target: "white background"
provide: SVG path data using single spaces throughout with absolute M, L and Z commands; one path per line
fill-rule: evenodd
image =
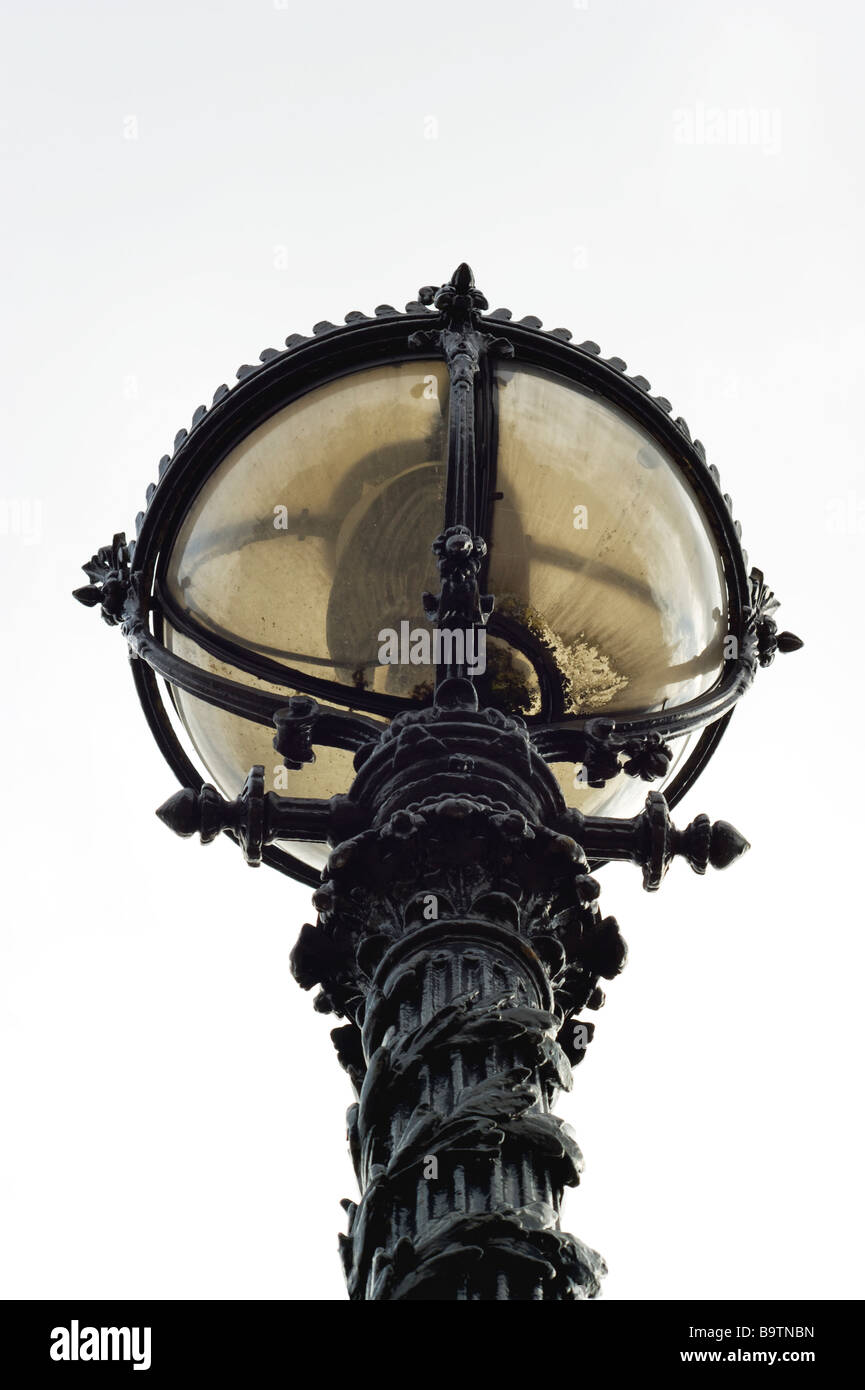
M 251 874 L 228 841 L 206 848 L 172 837 L 152 811 L 175 787 L 138 710 L 120 635 L 69 599 L 84 558 L 132 521 L 175 433 L 240 363 L 321 319 L 407 300 L 469 258 L 490 301 L 595 339 L 653 382 L 704 441 L 734 499 L 751 555 L 783 600 L 780 619 L 808 644 L 759 675 L 710 768 L 676 815 L 681 824 L 702 809 L 734 821 L 753 841 L 750 856 L 724 874 L 700 880 L 677 862 L 659 895 L 643 895 L 636 870 L 603 871 L 603 905 L 618 916 L 632 951 L 563 1112 L 587 1155 L 583 1186 L 566 1200 L 564 1224 L 608 1258 L 607 1298 L 860 1297 L 862 908 L 862 652 L 859 566 L 865 517 L 862 465 L 862 18 L 854 1 L 774 0 L 744 5 L 668 0 L 305 3 L 241 0 L 8 4 L 4 3 L 5 412 L 2 430 L 3 702 L 1 1293 L 17 1297 L 269 1297 L 339 1300 L 345 1296 L 335 1247 L 342 1195 L 356 1195 L 343 1133 L 350 1088 L 330 1049 L 329 1026 L 289 977 L 288 953 L 310 909 L 308 892 L 267 869 Z M 750 139 L 726 122 L 737 109 L 753 113 Z

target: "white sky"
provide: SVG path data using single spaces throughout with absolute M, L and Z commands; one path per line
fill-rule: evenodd
M 606 1298 L 862 1296 L 858 1238 L 861 1151 L 862 807 L 857 789 L 863 670 L 858 595 L 865 506 L 862 457 L 862 15 L 851 0 L 733 4 L 630 0 L 303 4 L 253 0 L 4 4 L 5 384 L 2 501 L 4 770 L 0 1215 L 3 1296 L 344 1298 L 336 1245 L 341 1196 L 356 1194 L 343 1136 L 350 1088 L 330 1049 L 328 1026 L 289 977 L 288 953 L 310 909 L 307 892 L 268 870 L 250 873 L 227 841 L 204 849 L 171 836 L 152 812 L 175 788 L 138 710 L 119 635 L 67 597 L 91 551 L 134 522 L 161 453 L 236 365 L 321 319 L 408 299 L 468 258 L 488 298 L 618 352 L 689 420 L 733 495 L 751 556 L 784 601 L 780 616 L 808 645 L 759 675 L 709 771 L 676 814 L 681 824 L 703 809 L 735 822 L 753 842 L 752 854 L 726 874 L 700 880 L 677 862 L 659 895 L 643 895 L 636 870 L 604 871 L 602 904 L 619 918 L 632 952 L 561 1112 L 573 1123 L 587 1160 L 582 1188 L 567 1199 L 563 1224 L 607 1257 Z M 741 109 L 752 112 L 750 138 L 727 138 Z

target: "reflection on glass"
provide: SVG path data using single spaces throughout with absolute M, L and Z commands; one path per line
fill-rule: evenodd
M 169 597 L 179 610 L 216 635 L 270 660 L 349 686 L 411 697 L 417 685 L 432 685 L 431 669 L 380 664 L 378 633 L 405 620 L 422 625 L 421 593 L 438 585 L 431 544 L 441 528 L 444 502 L 448 379 L 444 364 L 427 361 L 369 369 L 324 385 L 284 408 L 237 446 L 217 468 L 196 499 L 174 545 L 165 576 Z
M 490 590 L 496 597 L 496 613 L 528 629 L 560 674 L 566 711 L 585 715 L 598 711 L 648 711 L 683 703 L 708 689 L 720 675 L 727 622 L 726 593 L 719 553 L 692 491 L 672 461 L 633 423 L 607 403 L 547 373 L 511 366 L 498 368 L 499 453 L 491 537 Z

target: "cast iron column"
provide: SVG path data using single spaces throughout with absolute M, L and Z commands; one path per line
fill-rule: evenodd
M 334 808 L 336 820 L 368 820 L 369 828 L 340 844 L 330 856 L 325 883 L 314 897 L 319 923 L 304 928 L 293 956 L 293 969 L 302 986 L 322 985 L 317 1007 L 349 1018 L 332 1036 L 359 1095 L 349 1112 L 349 1136 L 362 1199 L 348 1203 L 349 1233 L 342 1242 L 350 1298 L 357 1300 L 569 1300 L 595 1295 L 605 1268 L 599 1256 L 558 1228 L 562 1189 L 577 1183 L 582 1159 L 570 1131 L 551 1111 L 557 1092 L 571 1086 L 571 1066 L 582 1057 L 592 1025 L 575 1023 L 581 1009 L 602 1004 L 598 976 L 613 977 L 623 965 L 625 949 L 614 918 L 602 918 L 595 903 L 599 891 L 581 848 L 557 827 L 568 815 L 554 776 L 532 747 L 522 722 L 478 705 L 470 682 L 455 679 L 440 686 L 435 707 L 397 717 L 363 761 L 351 793 Z

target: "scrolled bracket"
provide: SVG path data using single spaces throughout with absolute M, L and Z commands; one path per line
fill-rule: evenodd
M 82 568 L 90 580 L 89 584 L 73 591 L 73 597 L 85 606 L 92 607 L 100 605 L 104 621 L 113 626 L 123 623 L 125 604 L 130 591 L 130 569 L 134 551 L 134 541 L 127 542 L 125 532 L 115 533 L 110 546 L 100 548 Z
M 774 615 L 780 604 L 774 593 L 766 584 L 763 572 L 755 567 L 750 570 L 749 580 L 751 599 L 751 606 L 747 616 L 747 634 L 750 640 L 756 662 L 763 669 L 772 664 L 778 652 L 785 654 L 801 649 L 804 641 L 790 631 L 778 632 Z

